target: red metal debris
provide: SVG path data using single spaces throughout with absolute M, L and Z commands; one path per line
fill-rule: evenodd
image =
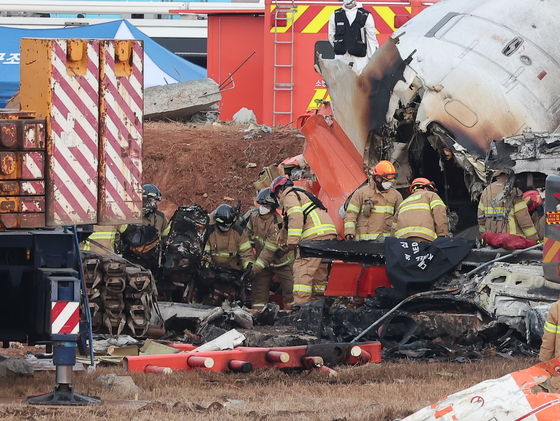
M 164 368 L 187 371 L 194 369 L 200 369 L 214 371 L 226 371 L 249 372 L 253 369 L 273 368 L 286 369 L 310 369 L 323 367 L 325 362 L 332 364 L 352 364 L 378 363 L 382 362 L 381 353 L 381 345 L 378 341 L 360 344 L 324 344 L 316 345 L 270 348 L 239 347 L 232 350 L 197 352 L 195 346 L 186 344 L 172 344 L 171 346 L 183 352 L 173 354 L 134 356 L 128 356 L 123 359 L 123 365 L 130 372 L 163 372 Z

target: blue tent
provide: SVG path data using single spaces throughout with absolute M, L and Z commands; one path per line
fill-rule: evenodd
M 58 29 L 24 29 L 0 27 L 0 107 L 4 107 L 6 103 L 19 89 L 20 70 L 19 65 L 20 38 L 93 38 L 116 39 L 138 39 L 144 41 L 144 86 L 148 87 L 168 84 L 202 78 L 206 77 L 206 69 L 182 59 L 163 47 L 125 20 L 119 20 L 106 23 L 77 27 Z

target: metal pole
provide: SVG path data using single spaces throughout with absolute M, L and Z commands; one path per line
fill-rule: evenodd
M 532 246 L 521 250 L 516 250 L 512 252 L 484 263 L 470 271 L 465 275 L 467 278 L 476 273 L 480 271 L 489 265 L 493 263 L 498 262 L 517 255 L 522 253 L 528 251 L 542 247 L 542 242 Z

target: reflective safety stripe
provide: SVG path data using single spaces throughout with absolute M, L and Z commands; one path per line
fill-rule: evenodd
M 270 267 L 277 268 L 283 267 L 292 263 L 295 259 L 295 257 L 293 253 L 289 253 L 286 257 L 278 263 L 277 264 L 271 263 Z
M 390 215 L 394 214 L 394 207 L 392 206 L 378 206 L 376 204 L 372 210 L 372 213 L 386 214 L 390 214 Z
M 246 269 L 250 263 L 253 263 L 250 261 L 246 261 L 244 262 L 243 263 L 243 269 Z
M 560 326 L 558 325 L 553 324 L 547 321 L 544 326 L 544 330 L 548 332 L 556 334 L 560 334 Z
M 258 258 L 257 259 L 255 262 L 255 266 L 258 266 L 264 269 L 266 267 L 265 263 L 262 259 Z
M 344 228 L 349 228 L 351 229 L 355 228 L 356 224 L 354 221 L 348 221 L 344 223 Z
M 432 230 L 425 227 L 419 226 L 410 226 L 401 229 L 395 232 L 395 236 L 401 238 L 408 234 L 424 234 L 430 237 L 431 238 L 435 239 L 437 238 L 437 234 Z
M 479 209 L 485 213 L 485 214 L 492 215 L 503 215 L 505 216 L 506 211 L 505 207 L 500 207 L 482 206 L 481 207 L 479 203 Z
M 278 249 L 278 245 L 275 243 L 270 241 L 266 241 L 264 245 L 264 248 L 270 251 L 275 251 Z
M 400 206 L 402 207 L 405 204 L 411 202 L 415 200 L 417 200 L 422 196 L 419 194 L 415 194 L 408 197 L 402 201 Z
M 444 206 L 445 208 L 445 205 L 442 200 L 437 199 L 430 202 L 430 209 L 433 209 L 438 206 Z
M 264 308 L 266 304 L 264 303 L 253 303 L 252 306 L 252 308 L 256 309 L 259 308 Z
M 171 227 L 171 224 L 170 224 L 162 231 L 161 236 L 161 237 L 165 237 L 169 235 Z
M 349 203 L 347 208 L 346 211 L 349 212 L 358 213 L 360 212 L 360 208 L 355 205 L 351 203 Z
M 116 232 L 93 232 L 89 237 L 89 239 L 96 240 L 105 240 L 105 239 L 109 240 L 113 240 L 116 236 Z
M 312 290 L 316 293 L 324 293 L 326 289 L 326 286 L 324 285 L 313 285 Z
M 525 209 L 527 209 L 526 203 L 523 201 L 514 205 L 514 213 L 520 212 L 521 211 Z
M 429 211 L 430 209 L 430 205 L 426 203 L 414 203 L 412 204 L 408 204 L 399 208 L 399 213 L 402 213 L 407 212 L 413 210 L 424 210 Z
M 336 234 L 336 229 L 334 225 L 332 224 L 322 224 L 305 230 L 302 234 L 302 239 L 305 239 L 311 236 L 315 235 L 319 236 L 321 235 L 332 234 Z
M 537 233 L 536 229 L 533 227 L 531 227 L 527 229 L 523 229 L 523 232 L 526 237 L 530 237 L 536 235 Z
M 84 251 L 90 251 L 91 249 L 91 243 L 86 240 L 86 241 L 81 244 L 81 250 Z
M 380 235 L 385 236 L 389 236 L 389 234 L 384 234 L 375 233 L 371 234 L 358 234 L 356 237 L 357 240 L 376 240 Z
M 221 257 L 231 257 L 237 254 L 235 253 L 224 251 L 214 251 L 210 254 L 212 254 L 212 256 Z
M 312 293 L 312 287 L 311 285 L 301 284 L 294 284 L 293 287 L 293 292 L 301 292 Z
M 298 228 L 289 228 L 288 231 L 288 236 L 301 237 L 302 231 L 302 229 Z
M 250 242 L 248 241 L 245 242 L 240 244 L 239 246 L 239 250 L 240 252 L 244 252 L 251 249 L 252 247 Z
M 287 210 L 287 215 L 290 215 L 296 213 L 303 213 L 301 206 L 293 206 Z

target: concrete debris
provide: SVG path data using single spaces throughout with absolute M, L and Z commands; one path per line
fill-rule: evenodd
M 144 92 L 144 118 L 150 120 L 166 119 L 179 120 L 187 120 L 193 115 L 201 111 L 213 111 L 212 106 L 221 100 L 218 84 L 211 79 L 199 79 L 190 81 L 182 82 L 166 85 L 146 88 Z
M 272 128 L 268 126 L 264 125 L 258 125 L 251 123 L 247 128 L 242 131 L 249 133 L 243 137 L 243 138 L 247 140 L 252 139 L 259 137 L 261 137 L 263 133 L 270 133 L 272 132 Z
M 232 121 L 237 124 L 247 124 L 256 123 L 257 121 L 255 113 L 251 110 L 244 107 L 239 110 L 233 115 Z
M 113 336 L 104 334 L 95 334 L 94 337 L 93 344 L 95 353 L 107 353 L 108 349 L 112 346 L 117 347 L 122 347 L 130 345 L 134 345 L 139 344 L 139 341 L 135 339 L 130 336 L 126 335 Z
M 32 367 L 33 371 L 55 371 L 56 367 L 53 362 L 52 358 L 37 358 L 37 356 L 33 354 L 25 354 L 25 361 Z M 76 362 L 72 370 L 75 371 L 84 371 L 84 365 L 80 362 Z
M 131 376 L 119 376 L 113 373 L 100 376 L 95 380 L 104 388 L 108 390 L 114 398 L 127 399 L 138 399 L 138 396 L 142 391 L 134 382 Z
M 200 111 L 192 115 L 190 119 L 190 123 L 199 124 L 212 125 L 219 122 L 219 117 L 220 115 L 218 107 L 216 104 L 211 106 L 211 110 L 204 111 Z
M 17 377 L 21 376 L 32 375 L 34 371 L 33 365 L 30 362 L 23 358 L 15 357 L 8 357 L 0 355 L 0 359 L 2 359 L 0 362 L 0 377 Z

